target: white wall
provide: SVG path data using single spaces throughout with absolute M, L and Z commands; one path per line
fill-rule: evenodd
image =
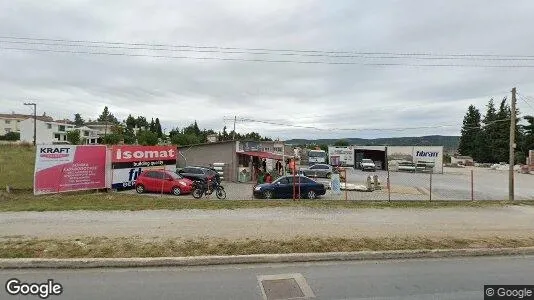
M 51 122 L 45 122 L 37 119 L 36 130 L 36 144 L 50 144 L 54 142 L 61 141 L 65 141 L 64 136 L 66 136 L 66 131 L 59 131 L 59 127 L 62 125 L 66 126 L 73 126 L 73 125 Z M 20 123 L 21 133 L 21 141 L 31 143 L 33 142 L 33 134 L 34 130 L 33 123 L 33 117 L 25 120 Z M 60 140 L 55 138 L 55 134 L 60 134 Z M 49 123 L 51 128 L 48 128 Z
M 20 132 L 20 125 L 21 119 L 20 119 L 0 118 L 0 135 L 4 135 L 7 133 L 6 129 L 10 129 L 11 132 Z M 6 119 L 9 123 L 9 124 L 6 123 Z

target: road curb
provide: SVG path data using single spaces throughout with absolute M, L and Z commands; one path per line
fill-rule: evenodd
M 86 258 L 64 259 L 21 258 L 11 259 L 0 259 L 0 269 L 35 269 L 39 268 L 62 269 L 105 268 L 157 267 L 197 266 L 214 265 L 247 264 L 270 263 L 315 262 L 328 261 L 350 261 L 373 260 L 404 259 L 431 258 L 468 257 L 481 256 L 533 255 L 534 255 L 534 247 L 526 247 L 522 248 L 494 248 L 470 249 L 411 250 L 379 251 L 342 252 L 320 253 L 265 254 L 225 256 L 166 257 L 148 258 Z

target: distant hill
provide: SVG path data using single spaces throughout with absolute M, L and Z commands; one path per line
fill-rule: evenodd
M 354 138 L 343 138 L 346 140 L 352 145 L 365 146 L 380 146 L 384 145 L 393 146 L 444 146 L 445 151 L 457 151 L 460 136 L 451 136 L 431 135 L 433 136 L 409 137 L 387 138 L 370 139 Z M 300 145 L 321 144 L 332 145 L 340 139 L 319 139 L 315 140 L 299 139 L 294 139 L 290 140 L 287 140 L 286 143 Z

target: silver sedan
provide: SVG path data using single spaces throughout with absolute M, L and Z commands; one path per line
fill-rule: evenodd
M 301 174 L 302 174 L 308 177 L 313 177 L 311 178 L 317 177 L 330 178 L 333 171 L 332 166 L 331 166 L 327 164 L 316 164 L 314 165 L 313 165 L 307 169 L 301 169 Z

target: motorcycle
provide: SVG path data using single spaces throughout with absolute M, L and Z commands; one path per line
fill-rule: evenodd
M 204 195 L 210 195 L 214 192 L 216 193 L 215 194 L 218 199 L 226 199 L 226 193 L 223 186 L 218 183 L 214 180 L 213 184 L 208 184 L 208 182 L 200 181 L 195 181 L 193 184 L 193 190 L 192 195 L 195 199 L 199 199 Z

